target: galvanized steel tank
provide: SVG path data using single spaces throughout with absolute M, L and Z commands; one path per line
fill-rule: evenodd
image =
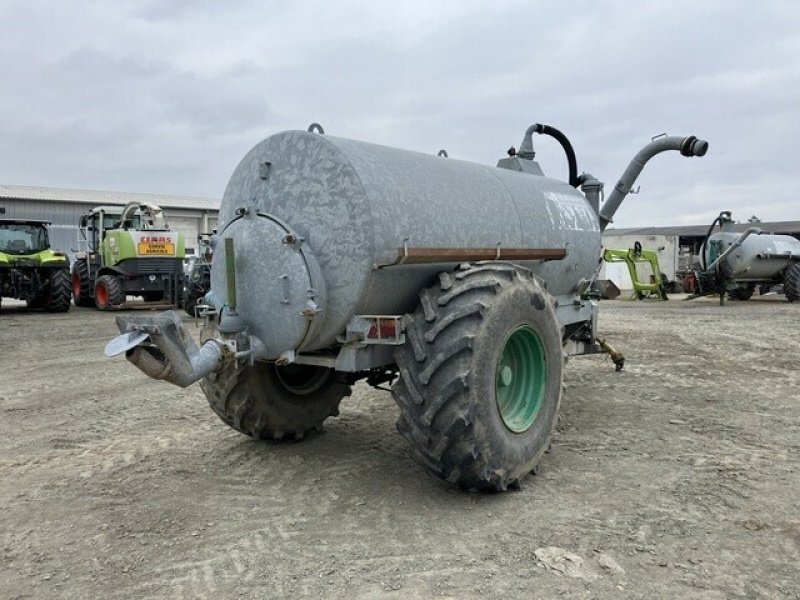
M 582 281 L 591 279 L 596 268 L 601 244 L 598 218 L 582 194 L 564 182 L 520 172 L 302 131 L 289 131 L 270 136 L 252 149 L 242 160 L 230 179 L 221 206 L 218 238 L 232 237 L 235 242 L 238 311 L 252 333 L 266 345 L 268 359 L 288 350 L 314 351 L 334 344 L 354 315 L 401 314 L 414 311 L 420 290 L 440 271 L 452 268 L 452 264 L 401 264 L 404 248 L 522 248 L 567 250 L 564 259 L 547 261 L 517 261 L 543 276 L 552 295 L 575 294 Z M 219 308 L 226 304 L 224 246 L 217 242 L 212 271 L 212 291 L 207 299 Z
M 749 281 L 759 282 L 780 279 L 784 270 L 800 257 L 800 240 L 788 235 L 765 234 L 750 235 L 726 258 L 724 267 L 729 278 L 744 282 Z M 712 264 L 713 260 L 736 242 L 742 234 L 732 231 L 721 231 L 710 236 L 708 242 L 701 251 L 705 253 L 707 266 Z

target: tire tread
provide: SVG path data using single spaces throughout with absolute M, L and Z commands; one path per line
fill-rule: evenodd
M 95 304 L 99 310 L 108 310 L 120 307 L 125 301 L 125 294 L 120 280 L 116 276 L 107 274 L 99 277 L 96 283 L 96 287 L 101 284 L 106 286 L 108 298 L 108 302 L 106 306 L 100 306 L 97 302 L 96 293 L 95 296 Z
M 310 431 L 321 431 L 326 418 L 339 415 L 338 408 L 342 398 L 350 394 L 350 387 L 331 380 L 318 390 L 308 399 L 315 410 L 311 410 L 302 418 L 281 413 L 277 407 L 264 404 L 280 393 L 275 390 L 258 389 L 259 381 L 255 369 L 268 367 L 257 363 L 254 367 L 226 368 L 220 372 L 204 378 L 200 384 L 211 408 L 223 422 L 243 434 L 256 439 L 279 441 L 292 439 L 300 440 Z
M 77 273 L 80 283 L 80 292 L 77 296 L 73 294 L 73 298 L 76 306 L 87 307 L 94 307 L 93 290 L 92 282 L 89 274 L 89 270 L 85 260 L 78 259 L 74 264 L 72 270 L 73 278 Z
M 784 292 L 786 297 L 789 302 L 800 300 L 800 263 L 796 262 L 787 268 L 784 278 Z
M 45 309 L 50 312 L 65 312 L 69 310 L 71 299 L 71 279 L 68 271 L 59 269 L 51 273 L 49 277 L 49 288 L 45 303 Z
M 476 434 L 467 392 L 470 386 L 470 360 L 476 331 L 487 309 L 501 289 L 521 278 L 527 278 L 543 291 L 543 286 L 530 271 L 505 263 L 478 264 L 453 273 L 442 273 L 437 284 L 421 292 L 419 309 L 412 315 L 406 315 L 404 322 L 409 343 L 398 348 L 395 358 L 401 375 L 393 390 L 393 396 L 402 411 L 396 429 L 412 444 L 412 456 L 427 470 L 449 482 L 471 490 L 503 490 L 518 485 L 519 474 L 510 474 L 506 468 L 491 463 L 491 458 L 481 451 L 481 442 Z M 549 447 L 555 426 L 548 435 L 545 447 Z M 424 340 L 428 350 L 419 351 L 420 340 Z M 543 301 L 548 294 L 544 293 L 539 296 Z

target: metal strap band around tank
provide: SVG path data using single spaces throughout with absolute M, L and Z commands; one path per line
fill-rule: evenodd
M 453 262 L 455 263 L 500 260 L 520 261 L 527 260 L 563 260 L 567 254 L 566 249 L 558 248 L 462 248 L 412 247 L 398 248 L 396 260 L 391 263 L 379 265 L 379 268 L 404 264 L 427 264 Z
M 782 253 L 784 254 L 776 253 L 760 253 L 755 256 L 759 259 L 781 259 L 793 261 L 800 261 L 800 254 Z

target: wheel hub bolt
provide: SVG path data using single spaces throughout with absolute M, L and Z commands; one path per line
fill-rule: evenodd
M 510 386 L 512 382 L 513 378 L 513 371 L 509 366 L 505 365 L 500 368 L 499 377 L 501 386 L 506 387 Z

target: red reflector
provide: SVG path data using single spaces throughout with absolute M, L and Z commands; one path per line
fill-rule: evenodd
M 377 319 L 377 323 L 372 323 L 367 336 L 370 339 L 392 339 L 396 337 L 397 333 L 397 324 L 395 319 Z
M 394 338 L 396 335 L 396 321 L 392 319 L 393 320 L 380 320 L 380 330 L 381 338 Z

